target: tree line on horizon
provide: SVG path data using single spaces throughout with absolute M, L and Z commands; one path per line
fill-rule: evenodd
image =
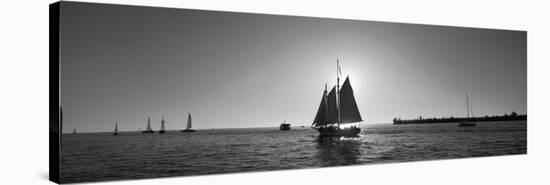
M 428 118 L 424 118 L 421 116 L 415 119 L 403 120 L 399 117 L 395 117 L 393 120 L 393 124 L 416 124 L 439 123 L 446 123 L 466 121 L 475 122 L 501 121 L 527 120 L 527 114 L 524 114 L 520 115 L 515 112 L 511 112 L 510 114 L 505 113 L 504 115 L 496 115 L 490 116 L 486 115 L 481 117 L 452 117 L 454 116 L 437 118 L 436 117 Z

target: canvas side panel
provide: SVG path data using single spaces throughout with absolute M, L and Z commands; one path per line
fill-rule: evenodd
M 59 95 L 60 91 L 59 89 L 60 85 L 59 68 L 59 55 L 60 11 L 60 2 L 49 4 L 49 85 L 49 101 L 50 99 L 49 108 L 49 180 L 60 184 L 60 171 L 59 162 L 61 138 L 60 113 L 60 99 Z

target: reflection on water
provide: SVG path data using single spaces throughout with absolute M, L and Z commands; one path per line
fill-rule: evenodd
M 320 159 L 321 166 L 329 166 L 344 165 L 357 164 L 359 159 L 361 158 L 361 151 L 360 151 L 362 143 L 359 137 L 355 138 L 333 137 L 318 137 L 316 140 L 316 148 L 317 150 L 315 156 L 319 161 Z
M 116 137 L 110 133 L 70 134 L 63 135 L 61 150 L 60 171 L 62 183 L 80 182 L 106 180 L 180 176 L 237 172 L 308 168 L 314 167 L 397 162 L 516 154 L 525 154 L 527 150 L 527 126 L 525 121 L 514 122 L 497 122 L 479 123 L 476 127 L 468 128 L 458 127 L 456 123 L 442 124 L 398 125 L 370 125 L 360 133 L 360 138 L 318 138 L 318 132 L 312 129 L 295 129 L 279 132 L 279 128 L 251 129 L 205 130 L 194 133 L 186 134 L 175 131 L 169 131 L 165 134 L 147 134 L 122 132 Z

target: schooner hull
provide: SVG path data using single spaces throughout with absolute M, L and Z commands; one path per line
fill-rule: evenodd
M 154 133 L 154 131 L 150 130 L 145 130 L 147 131 L 142 131 L 142 133 Z
M 195 130 L 191 129 L 186 129 L 184 130 L 180 131 L 182 132 L 197 132 Z
M 354 128 L 336 129 L 330 129 L 321 127 L 319 128 L 314 128 L 319 132 L 319 136 L 324 137 L 357 137 L 361 131 L 361 129 L 359 128 Z

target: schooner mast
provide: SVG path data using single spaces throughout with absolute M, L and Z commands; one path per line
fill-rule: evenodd
M 337 57 L 337 85 L 336 83 L 337 89 L 336 87 L 337 91 L 337 124 L 339 128 L 340 126 L 340 120 L 341 122 L 340 115 L 340 90 L 339 83 L 341 72 L 339 64 L 339 57 Z

